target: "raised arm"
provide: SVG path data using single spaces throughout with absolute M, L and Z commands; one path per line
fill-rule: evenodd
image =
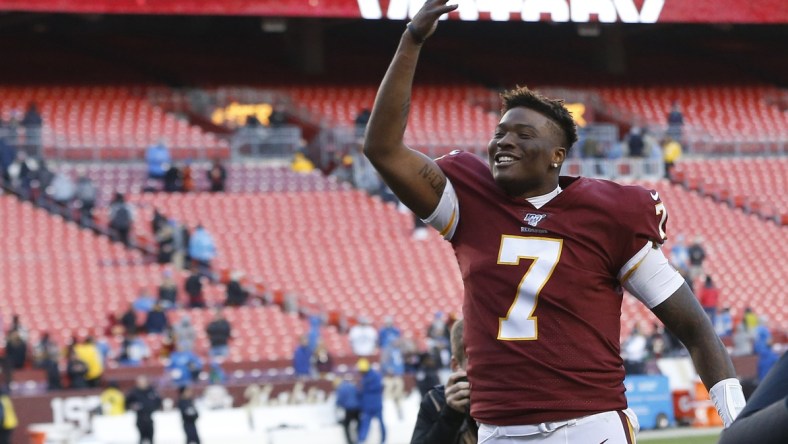
M 426 218 L 434 211 L 438 204 L 446 183 L 446 177 L 434 161 L 427 156 L 406 146 L 403 140 L 410 109 L 412 84 L 419 54 L 423 43 L 435 30 L 440 16 L 457 8 L 457 5 L 446 6 L 447 0 L 427 0 L 425 4 L 415 16 L 402 36 L 399 46 L 379 88 L 367 127 L 364 144 L 364 152 L 386 183 L 405 205 L 420 217 Z

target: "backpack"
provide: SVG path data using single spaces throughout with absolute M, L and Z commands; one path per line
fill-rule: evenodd
M 111 223 L 112 227 L 118 230 L 126 230 L 130 228 L 132 221 L 130 212 L 126 205 L 122 205 L 118 207 L 115 213 Z

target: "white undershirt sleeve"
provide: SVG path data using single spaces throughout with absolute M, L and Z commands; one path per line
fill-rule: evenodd
M 662 303 L 684 284 L 684 279 L 669 263 L 660 248 L 652 248 L 652 242 L 647 242 L 645 246 L 630 259 L 619 272 L 618 279 L 627 291 L 631 293 L 650 309 Z
M 422 220 L 427 224 L 438 230 L 445 240 L 450 240 L 453 236 L 459 221 L 459 205 L 456 193 L 448 178 L 441 198 L 436 208 L 430 216 Z

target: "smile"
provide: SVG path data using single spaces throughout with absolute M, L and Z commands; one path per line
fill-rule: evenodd
M 496 166 L 507 166 L 515 163 L 518 159 L 510 154 L 506 153 L 497 153 L 494 158 Z

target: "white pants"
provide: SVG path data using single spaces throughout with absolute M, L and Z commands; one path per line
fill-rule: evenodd
M 516 444 L 529 443 L 552 444 L 635 444 L 635 435 L 639 430 L 639 424 L 636 416 L 630 408 L 624 411 L 610 411 L 569 420 L 529 425 L 507 426 L 497 426 L 485 424 L 481 424 L 478 432 L 478 444 Z

